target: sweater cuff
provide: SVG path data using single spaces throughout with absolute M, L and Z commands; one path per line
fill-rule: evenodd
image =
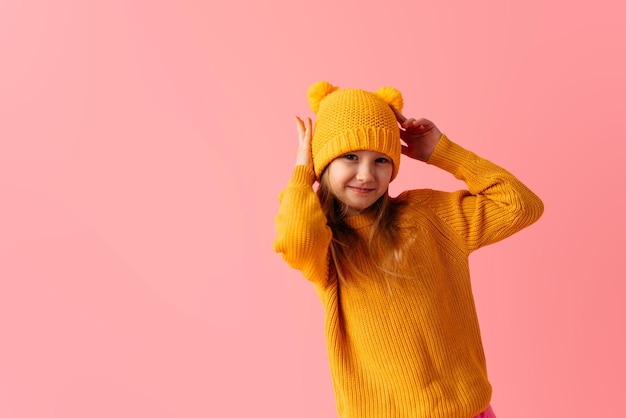
M 472 153 L 459 145 L 451 141 L 446 135 L 443 134 L 435 149 L 427 162 L 427 163 L 435 166 L 453 174 L 456 175 L 461 167 L 468 161 L 468 158 L 471 158 Z
M 293 173 L 288 186 L 313 186 L 315 179 L 315 174 L 312 168 L 304 165 L 297 165 L 294 169 Z

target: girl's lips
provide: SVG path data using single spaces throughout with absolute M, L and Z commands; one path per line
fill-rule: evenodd
M 347 186 L 356 193 L 361 194 L 367 194 L 374 191 L 376 190 L 373 188 L 364 188 L 352 186 Z

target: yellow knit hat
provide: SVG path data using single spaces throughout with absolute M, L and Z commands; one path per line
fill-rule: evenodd
M 400 130 L 394 114 L 389 105 L 393 105 L 398 111 L 402 113 L 403 101 L 401 93 L 393 87 L 382 87 L 374 93 L 356 89 L 340 89 L 325 81 L 313 83 L 309 88 L 307 94 L 312 111 L 317 115 L 312 141 L 312 152 L 315 171 L 318 180 L 324 170 L 332 160 L 350 151 L 365 150 L 376 151 L 388 155 L 393 162 L 392 180 L 397 176 L 401 153 Z

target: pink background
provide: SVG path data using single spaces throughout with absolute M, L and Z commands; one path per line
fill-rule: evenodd
M 547 212 L 538 223 L 506 241 L 472 255 L 475 291 L 494 392 L 493 407 L 500 417 L 558 417 L 617 416 L 622 412 L 626 370 L 624 242 L 624 117 L 626 36 L 621 1 L 399 1 L 393 2 L 321 0 L 314 3 L 273 0 L 255 2 L 21 0 L 0 3 L 0 417 L 332 417 L 335 410 L 322 331 L 322 309 L 311 287 L 271 251 L 278 194 L 290 176 L 297 143 L 293 115 L 311 116 L 304 93 L 309 84 L 322 78 L 340 86 L 372 89 L 391 84 L 404 92 L 406 115 L 429 117 L 456 142 L 512 170 L 544 199 Z M 462 186 L 445 172 L 405 159 L 392 191 L 423 187 L 453 189 Z

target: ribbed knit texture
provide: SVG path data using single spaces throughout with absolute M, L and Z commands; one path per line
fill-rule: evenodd
M 329 246 L 332 235 L 312 187 L 315 177 L 310 167 L 297 166 L 287 187 L 280 195 L 281 204 L 276 219 L 277 236 L 273 247 L 289 265 L 302 271 L 305 277 L 312 281 L 325 308 L 325 334 L 339 417 L 396 418 L 473 418 L 489 405 L 491 393 L 469 275 L 468 256 L 472 251 L 502 239 L 531 224 L 542 215 L 543 205 L 540 199 L 508 172 L 453 143 L 443 136 L 428 162 L 448 171 L 466 182 L 469 190 L 451 193 L 429 190 L 415 190 L 402 193 L 396 198 L 405 202 L 398 223 L 408 232 L 401 246 L 403 257 L 397 276 L 385 275 L 373 264 L 369 255 L 362 251 L 355 254 L 354 261 L 369 278 L 348 278 L 347 284 L 340 282 L 330 265 Z M 367 239 L 373 220 L 367 214 L 346 218 L 363 238 Z

